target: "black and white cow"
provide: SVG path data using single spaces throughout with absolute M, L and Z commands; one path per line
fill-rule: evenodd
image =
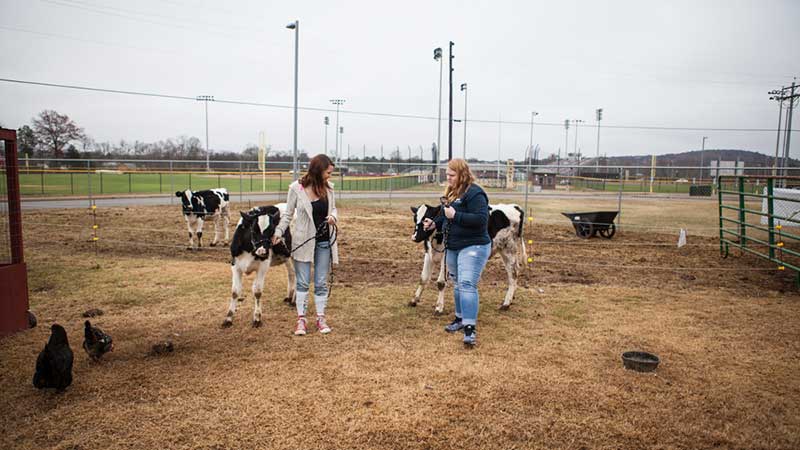
M 503 302 L 499 309 L 504 310 L 509 308 L 513 300 L 517 286 L 517 278 L 527 256 L 523 236 L 524 212 L 518 205 L 512 204 L 489 205 L 489 216 L 488 229 L 492 242 L 492 255 L 499 253 L 503 261 L 508 277 L 508 288 Z M 415 242 L 423 242 L 425 251 L 422 274 L 413 299 L 409 302 L 409 306 L 416 306 L 420 299 L 425 286 L 431 277 L 433 268 L 439 264 L 439 275 L 437 279 L 438 298 L 435 307 L 435 314 L 442 314 L 444 307 L 444 290 L 446 283 L 446 269 L 443 258 L 445 245 L 443 234 L 434 230 L 424 231 L 423 221 L 426 217 L 432 219 L 443 213 L 440 206 L 423 205 L 410 208 L 414 214 L 415 229 L 411 239 Z
M 202 246 L 203 225 L 206 220 L 213 219 L 215 226 L 215 234 L 210 246 L 215 246 L 220 240 L 220 221 L 224 222 L 224 246 L 229 240 L 229 226 L 230 222 L 229 203 L 229 194 L 225 188 L 220 188 L 193 192 L 188 189 L 184 191 L 178 191 L 174 194 L 182 200 L 182 209 L 189 233 L 189 249 L 195 249 Z M 195 234 L 197 238 L 197 248 L 195 245 L 194 238 Z
M 243 289 L 243 275 L 257 272 L 252 287 L 254 299 L 253 327 L 261 327 L 261 298 L 267 272 L 271 266 L 285 265 L 287 273 L 287 297 L 283 300 L 293 304 L 295 295 L 295 273 L 290 255 L 291 241 L 291 233 L 288 228 L 283 235 L 283 241 L 275 246 L 271 245 L 271 238 L 287 204 L 283 203 L 272 206 L 255 207 L 247 212 L 241 212 L 241 217 L 236 227 L 230 247 L 231 252 L 232 292 L 227 314 L 222 326 L 227 327 L 231 326 L 238 302 L 244 298 Z

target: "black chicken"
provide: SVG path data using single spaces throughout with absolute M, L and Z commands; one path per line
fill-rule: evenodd
M 56 323 L 51 326 L 51 335 L 48 342 L 38 356 L 36 364 L 36 371 L 33 378 L 33 385 L 37 388 L 41 389 L 46 388 L 54 388 L 61 392 L 70 385 L 72 381 L 73 352 L 69 346 L 67 335 L 65 329 Z
M 83 347 L 87 354 L 94 360 L 99 360 L 102 355 L 109 351 L 113 351 L 113 342 L 111 337 L 100 329 L 92 326 L 88 319 L 85 323 L 85 339 L 83 343 Z

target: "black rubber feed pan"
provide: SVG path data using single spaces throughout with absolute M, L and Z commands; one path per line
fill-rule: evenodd
M 655 370 L 660 363 L 660 359 L 655 355 L 650 353 L 637 351 L 629 351 L 622 354 L 622 358 L 624 366 L 627 369 L 642 372 L 650 372 Z

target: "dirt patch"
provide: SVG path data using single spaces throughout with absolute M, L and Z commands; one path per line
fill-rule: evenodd
M 342 207 L 341 265 L 337 267 L 328 316 L 334 331 L 329 335 L 290 336 L 295 312 L 284 304 L 285 276 L 281 268 L 269 271 L 264 299 L 264 327 L 251 329 L 252 294 L 240 305 L 232 328 L 221 330 L 230 292 L 229 254 L 223 246 L 190 253 L 179 207 L 98 210 L 99 242 L 91 241 L 93 220 L 85 211 L 26 212 L 24 220 L 32 305 L 41 326 L 0 341 L 0 377 L 5 401 L 0 404 L 0 447 L 5 448 L 533 448 L 800 448 L 800 358 L 800 300 L 791 273 L 779 272 L 751 256 L 721 258 L 715 238 L 690 236 L 688 247 L 676 248 L 677 235 L 624 229 L 613 239 L 578 240 L 568 223 L 535 222 L 525 230 L 533 263 L 524 270 L 515 302 L 510 311 L 497 311 L 505 291 L 505 272 L 498 257 L 491 259 L 480 285 L 481 305 L 478 348 L 465 352 L 458 337 L 441 330 L 453 311 L 449 289 L 444 318 L 431 314 L 436 290 L 431 282 L 419 308 L 406 307 L 421 272 L 421 247 L 411 243 L 411 216 L 406 204 L 380 210 L 346 202 Z M 35 390 L 30 384 L 36 357 L 54 321 L 66 326 L 75 355 L 74 384 L 62 395 Z M 89 306 L 104 309 L 96 324 L 114 337 L 115 349 L 96 364 L 81 351 L 83 313 Z M 663 360 L 655 374 L 640 374 L 623 370 L 619 354 L 629 349 L 656 352 Z M 174 342 L 174 351 L 158 358 L 148 355 L 154 342 Z M 214 227 L 208 223 L 205 236 L 210 239 Z

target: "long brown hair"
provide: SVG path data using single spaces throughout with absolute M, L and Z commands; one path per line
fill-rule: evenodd
M 456 182 L 454 187 L 452 187 L 448 184 L 445 190 L 444 196 L 447 198 L 448 203 L 451 203 L 464 194 L 471 184 L 476 180 L 467 163 L 464 159 L 455 158 L 448 161 L 448 169 L 453 170 L 456 174 Z
M 311 188 L 316 196 L 320 198 L 327 198 L 327 185 L 324 181 L 323 174 L 330 166 L 335 166 L 332 160 L 326 155 L 322 154 L 318 154 L 310 160 L 307 173 L 299 180 L 300 184 L 305 188 Z

